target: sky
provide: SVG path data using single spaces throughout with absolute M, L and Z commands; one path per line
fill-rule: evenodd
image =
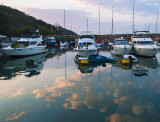
M 80 34 L 81 31 L 86 31 L 87 29 L 87 17 L 88 19 L 88 30 L 92 31 L 95 34 L 111 34 L 112 24 L 112 5 L 113 7 L 113 33 L 115 34 L 132 33 L 133 8 L 133 4 L 134 4 L 135 12 L 135 19 L 134 17 L 135 23 L 135 30 L 137 31 L 148 30 L 152 33 L 156 32 L 156 29 L 157 13 L 159 13 L 159 9 L 160 1 L 158 0 L 0 0 L 0 3 L 4 5 L 12 7 L 22 11 L 29 15 L 33 16 L 46 22 L 50 24 L 55 25 L 59 24 L 60 26 L 64 27 L 64 9 L 65 11 L 65 28 L 66 28 Z M 160 17 L 158 17 L 158 29 L 157 31 L 160 32 L 159 25 L 159 19 Z M 100 21 L 100 25 L 99 27 L 99 23 Z M 99 29 L 100 26 L 100 31 Z

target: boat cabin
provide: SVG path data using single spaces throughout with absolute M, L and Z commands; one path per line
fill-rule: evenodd
M 153 40 L 150 38 L 135 38 L 132 40 L 133 44 L 144 45 L 150 45 L 154 44 Z
M 13 48 L 24 48 L 30 46 L 28 45 L 32 46 L 36 45 L 37 46 L 43 46 L 41 42 L 37 42 L 35 41 L 31 42 L 25 41 L 27 42 L 23 41 L 18 41 L 14 43 L 10 46 Z

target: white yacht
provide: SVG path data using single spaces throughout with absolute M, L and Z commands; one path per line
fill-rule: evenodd
M 115 39 L 113 42 L 113 44 L 111 48 L 111 53 L 115 55 L 122 55 L 129 54 L 132 48 L 129 44 L 127 40 L 126 42 L 126 40 L 122 38 L 117 38 L 119 39 Z
M 78 40 L 78 44 L 76 48 L 73 49 L 77 52 L 77 53 L 79 56 L 83 56 L 96 55 L 98 52 L 98 48 L 96 46 L 95 42 L 95 38 L 92 34 L 92 32 L 82 32 Z
M 46 52 L 47 52 L 46 46 L 42 45 L 43 40 L 42 38 L 42 34 L 41 36 L 38 30 L 34 31 L 32 31 L 27 35 L 29 36 L 22 37 L 14 44 L 11 45 L 11 46 L 4 48 L 3 47 L 3 52 L 8 55 L 11 56 L 27 56 L 31 55 L 40 54 Z
M 137 35 L 132 37 L 131 40 L 131 41 L 133 45 L 133 52 L 135 55 L 146 56 L 152 57 L 153 55 L 153 57 L 156 56 L 157 52 L 158 54 L 159 48 L 153 41 L 150 37 L 146 37 L 146 33 L 145 35 L 142 36 L 141 34 L 141 36 Z M 134 33 L 140 32 L 144 32 L 149 33 L 149 31 L 137 31 Z

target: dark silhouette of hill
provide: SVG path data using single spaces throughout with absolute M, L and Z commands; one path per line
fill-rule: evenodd
M 70 35 L 76 35 L 76 33 L 72 31 L 62 28 L 61 26 L 57 28 L 58 27 L 56 27 L 41 20 L 39 20 L 32 16 L 25 14 L 25 13 L 7 6 L 1 5 L 0 6 L 0 35 L 15 36 L 20 36 L 22 32 L 23 33 L 27 32 L 31 30 L 40 30 L 41 34 L 44 35 L 55 35 L 53 34 L 61 35 L 65 35 L 63 34 Z

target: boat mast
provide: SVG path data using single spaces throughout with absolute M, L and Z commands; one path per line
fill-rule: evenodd
M 64 29 L 65 27 L 65 9 L 64 11 Z
M 158 31 L 158 30 L 157 26 L 158 28 L 158 14 L 157 12 L 156 24 L 156 35 Z
M 88 17 L 87 19 L 87 35 L 88 33 Z
M 67 79 L 66 66 L 67 68 L 66 64 L 67 66 L 66 61 L 66 52 L 65 55 L 65 78 Z M 64 25 L 65 37 L 65 41 L 66 39 L 66 35 L 65 22 L 65 9 L 64 11 Z
M 100 34 L 100 6 L 99 8 L 99 36 Z
M 134 24 L 134 2 L 133 5 L 133 14 L 132 27 L 132 33 L 134 36 L 134 32 L 135 31 L 134 27 L 135 29 Z
M 112 24 L 111 35 L 113 35 L 113 5 L 112 8 Z
M 148 31 L 150 31 L 150 22 L 148 26 Z

